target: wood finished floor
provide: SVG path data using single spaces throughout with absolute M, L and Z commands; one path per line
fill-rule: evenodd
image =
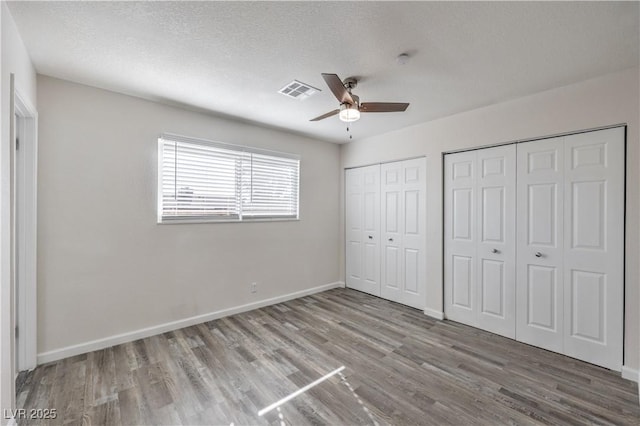
M 346 366 L 344 379 L 336 376 L 280 407 L 284 424 L 407 424 L 461 425 L 472 424 L 640 424 L 637 385 L 608 370 L 452 322 L 431 320 L 419 311 L 348 289 L 338 289 L 40 366 L 27 375 L 18 392 L 18 408 L 56 408 L 59 417 L 48 424 L 268 424 L 281 425 L 276 409 L 261 419 L 256 412 L 342 365 Z M 23 421 L 19 424 L 47 424 L 46 421 Z

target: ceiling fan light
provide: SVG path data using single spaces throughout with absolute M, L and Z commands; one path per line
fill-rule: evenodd
M 341 121 L 346 122 L 352 122 L 356 121 L 360 119 L 360 112 L 357 108 L 352 105 L 346 104 L 341 104 L 340 110 L 339 117 Z

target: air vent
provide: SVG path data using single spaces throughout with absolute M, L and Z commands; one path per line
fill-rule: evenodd
M 288 97 L 296 99 L 301 100 L 305 99 L 320 91 L 320 90 L 314 87 L 296 80 L 288 84 L 278 91 L 280 93 Z

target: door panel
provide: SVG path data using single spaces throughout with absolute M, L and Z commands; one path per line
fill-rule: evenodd
M 402 161 L 402 197 L 401 210 L 402 214 L 401 227 L 402 256 L 403 274 L 401 278 L 401 294 L 400 303 L 420 309 L 424 309 L 426 304 L 426 158 L 421 158 Z
M 382 210 L 382 227 L 381 234 L 383 249 L 381 264 L 383 279 L 381 283 L 381 296 L 386 299 L 401 302 L 402 286 L 402 270 L 401 266 L 403 262 L 401 249 L 402 245 L 402 235 L 401 230 L 403 225 L 402 184 L 401 178 L 402 172 L 402 162 L 397 162 L 381 164 L 381 173 L 383 177 L 381 191 L 383 203 Z
M 474 191 L 473 188 L 461 188 L 459 189 L 453 189 L 452 198 L 451 214 L 453 227 L 452 234 L 452 238 L 455 240 L 465 240 L 471 243 L 474 239 L 472 235 L 474 227 L 472 226 L 473 216 L 474 218 L 473 208 L 474 204 L 472 199 Z
M 385 192 L 384 196 L 385 196 L 384 208 L 386 217 L 384 222 L 385 226 L 384 232 L 394 233 L 397 234 L 399 230 L 398 226 L 399 224 L 399 190 L 393 190 L 395 191 Z
M 501 318 L 505 317 L 506 308 L 505 303 L 505 289 L 504 262 L 484 259 L 481 266 L 482 275 L 481 282 L 482 299 L 483 303 L 481 307 L 481 312 L 485 314 L 490 314 Z
M 472 312 L 474 305 L 474 297 L 475 292 L 473 287 L 474 281 L 473 279 L 474 275 L 473 258 L 464 256 L 452 255 L 452 266 L 450 270 L 452 285 L 450 286 L 451 292 L 451 305 L 456 308 L 462 308 Z
M 420 229 L 419 225 L 420 215 L 419 205 L 420 197 L 420 191 L 414 190 L 409 190 L 404 192 L 404 227 L 406 235 L 419 235 Z
M 364 279 L 366 283 L 376 283 L 378 280 L 378 273 L 379 267 L 377 259 L 377 244 L 373 243 L 366 242 L 364 245 Z
M 364 219 L 364 227 L 363 225 L 365 231 L 377 232 L 376 227 L 376 218 L 377 216 L 376 209 L 380 207 L 377 204 L 378 194 L 372 191 L 368 191 L 363 194 L 364 200 L 364 207 L 362 212 Z
M 384 279 L 381 286 L 381 297 L 424 310 L 426 302 L 426 283 L 425 258 L 426 242 L 425 238 L 426 226 L 425 209 L 426 175 L 426 159 L 418 159 L 382 164 L 381 171 L 383 178 L 381 190 L 383 203 L 382 210 L 382 236 L 384 247 L 381 265 Z
M 363 241 L 364 279 L 364 290 L 370 292 L 367 288 L 376 285 L 378 281 L 379 270 L 377 258 L 378 252 L 378 246 L 377 239 L 368 238 L 377 236 L 377 219 L 378 215 L 376 210 L 379 209 L 378 200 L 379 195 L 369 187 L 376 182 L 372 180 L 371 173 L 364 173 L 363 177 L 365 180 L 365 189 L 363 194 L 364 202 L 364 207 L 362 211 L 362 215 L 364 224 L 363 229 L 364 236 Z
M 346 271 L 347 279 L 348 283 L 347 287 L 355 288 L 354 285 L 361 280 L 363 276 L 362 271 L 362 244 L 356 241 L 349 241 L 347 247 L 348 247 L 346 255 L 348 260 Z
M 623 277 L 624 265 L 624 127 L 567 136 L 565 140 L 565 226 L 564 279 L 565 311 L 564 350 L 565 354 L 611 369 L 620 371 L 622 365 L 624 293 Z
M 491 187 L 487 188 L 482 188 L 482 207 L 481 242 L 488 242 L 504 243 L 505 214 L 506 214 L 504 206 L 505 202 L 505 192 L 504 187 Z
M 405 292 L 410 293 L 418 296 L 420 292 L 420 281 L 421 277 L 419 263 L 420 265 L 420 252 L 417 250 L 408 248 L 404 250 L 404 269 L 405 273 L 404 288 Z
M 557 319 L 558 315 L 558 308 L 556 305 L 556 297 L 558 290 L 558 286 L 556 268 L 536 265 L 528 265 L 528 277 L 526 290 L 528 303 L 527 307 L 527 326 L 541 328 L 554 333 L 559 332 Z
M 555 183 L 545 183 L 543 184 L 531 184 L 527 186 L 528 194 L 528 215 L 526 219 L 528 223 L 527 236 L 529 245 L 555 247 L 557 243 L 557 233 L 556 224 L 558 219 L 554 213 L 557 211 L 557 189 L 558 185 Z
M 573 182 L 569 192 L 572 196 L 570 201 L 571 225 L 569 229 L 571 234 L 571 248 L 597 250 L 601 251 L 605 250 L 604 239 L 605 239 L 604 230 L 605 203 L 606 185 L 606 181 L 584 181 L 580 182 Z
M 476 150 L 460 153 L 445 155 L 444 160 L 444 230 L 445 252 L 444 265 L 445 315 L 449 319 L 471 325 L 476 326 L 476 230 L 475 182 L 476 168 Z
M 364 206 L 362 214 L 364 226 L 362 239 L 365 246 L 363 253 L 363 262 L 365 266 L 365 274 L 362 286 L 362 291 L 378 296 L 380 295 L 380 269 L 379 265 L 380 249 L 379 238 L 380 216 L 380 167 L 377 165 L 362 168 L 363 180 L 363 190 Z
M 380 292 L 379 241 L 380 198 L 379 191 L 379 165 L 345 170 L 346 238 L 346 283 L 347 287 L 379 296 Z
M 562 352 L 563 342 L 563 236 L 563 149 L 564 137 L 517 144 L 517 151 L 517 246 L 518 258 L 516 298 L 516 338 L 520 341 L 558 352 Z
M 470 152 L 465 154 L 463 153 L 459 154 L 455 154 L 455 161 L 451 160 L 452 174 L 451 172 L 452 178 L 450 180 L 458 182 L 473 178 L 474 174 L 475 152 Z M 449 159 L 454 158 L 448 156 Z
M 478 197 L 476 215 L 478 235 L 477 246 L 477 283 L 479 287 L 476 293 L 477 303 L 476 321 L 478 327 L 511 338 L 515 338 L 515 281 L 516 261 L 515 220 L 516 188 L 515 184 L 516 170 L 516 145 L 509 145 L 499 147 L 477 150 L 478 173 L 476 179 L 476 193 Z
M 358 169 L 350 169 L 345 171 L 346 205 L 346 275 L 346 285 L 348 287 L 360 290 L 363 279 L 362 253 L 363 249 L 362 238 L 362 172 Z
M 384 279 L 383 281 L 386 289 L 385 294 L 389 293 L 389 289 L 397 292 L 399 289 L 398 279 L 400 275 L 398 266 L 399 262 L 399 251 L 398 247 L 392 246 L 385 246 L 384 267 Z
M 593 341 L 595 343 L 606 344 L 605 337 L 605 295 L 607 291 L 606 286 L 606 275 L 599 273 L 573 270 L 571 282 L 571 331 L 570 336 Z

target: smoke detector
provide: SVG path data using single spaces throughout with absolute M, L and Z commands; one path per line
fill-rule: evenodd
M 396 63 L 399 65 L 404 65 L 408 63 L 410 59 L 410 55 L 407 53 L 402 53 L 396 57 Z

